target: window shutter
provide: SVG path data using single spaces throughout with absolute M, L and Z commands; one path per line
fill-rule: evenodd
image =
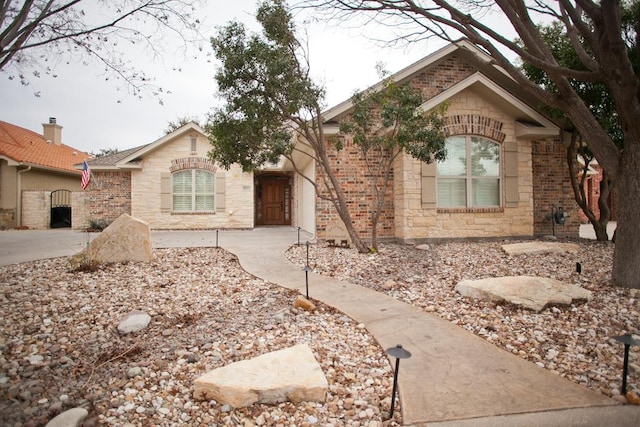
M 170 212 L 172 208 L 172 190 L 171 173 L 161 173 L 161 179 L 160 204 L 160 208 L 161 212 Z
M 518 156 L 517 145 L 515 141 L 508 141 L 504 143 L 504 174 L 505 196 L 505 207 L 510 208 L 517 207 L 519 203 L 518 172 Z
M 225 212 L 225 176 L 224 171 L 220 173 L 216 174 L 215 179 L 216 179 L 215 186 L 215 208 L 216 212 Z
M 436 163 L 435 161 L 429 164 L 422 162 L 421 167 L 421 193 L 422 209 L 435 209 L 437 200 L 436 195 Z

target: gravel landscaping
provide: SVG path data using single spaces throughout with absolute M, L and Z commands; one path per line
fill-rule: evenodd
M 389 409 L 393 375 L 388 359 L 364 326 L 320 303 L 313 314 L 292 307 L 297 293 L 248 275 L 239 266 L 235 257 L 220 248 L 154 249 L 154 262 L 103 265 L 93 272 L 72 272 L 68 257 L 0 267 L 0 418 L 6 426 L 39 426 L 68 408 L 83 407 L 90 411 L 86 425 L 141 426 L 208 425 L 243 426 L 396 426 L 401 420 L 398 406 L 394 422 L 383 421 Z M 504 349 L 567 378 L 621 401 L 622 345 L 610 338 L 627 332 L 637 334 L 640 324 L 640 291 L 614 287 L 609 282 L 613 245 L 581 240 L 581 253 L 509 256 L 504 253 L 499 242 L 431 244 L 426 251 L 407 245 L 383 244 L 378 255 L 359 254 L 353 249 L 331 248 L 321 243 L 310 246 L 310 263 L 315 272 L 369 287 L 439 316 L 469 330 Z M 214 401 L 203 402 L 193 400 L 193 380 L 211 369 L 305 342 L 311 347 L 328 380 L 329 391 L 326 403 L 261 405 L 236 410 Z M 584 287 L 594 294 L 591 302 L 563 307 L 550 307 L 539 313 L 500 303 L 479 301 L 459 296 L 453 289 L 459 280 L 526 274 L 549 277 Z M 133 310 L 143 310 L 151 316 L 151 324 L 141 332 L 121 336 L 116 329 L 122 316 Z M 640 349 L 632 348 L 628 389 L 640 392 Z M 302 266 L 306 263 L 306 246 L 292 247 L 286 254 L 294 264 Z M 582 263 L 582 274 L 576 273 L 576 262 Z
M 95 272 L 71 272 L 68 257 L 0 267 L 0 418 L 3 426 L 41 426 L 62 411 L 75 407 L 88 408 L 89 417 L 85 425 L 141 426 L 210 425 L 241 426 L 367 426 L 398 425 L 384 420 L 384 411 L 389 412 L 393 375 L 387 356 L 364 327 L 340 313 L 320 304 L 313 314 L 292 307 L 297 293 L 257 279 L 241 270 L 234 256 L 221 249 L 154 249 L 155 260 L 150 263 L 131 263 L 100 266 Z M 234 409 L 214 401 L 194 401 L 193 380 L 215 368 L 302 343 L 309 343 L 327 378 L 330 387 L 326 403 L 255 405 L 242 409 Z M 151 323 L 143 331 L 126 335 L 118 334 L 117 328 L 120 318 L 131 310 L 143 310 L 151 316 Z
M 499 347 L 580 384 L 624 402 L 620 393 L 624 346 L 610 338 L 626 333 L 640 334 L 640 291 L 616 287 L 610 283 L 613 249 L 612 244 L 581 239 L 579 253 L 509 256 L 500 247 L 506 242 L 459 242 L 428 245 L 427 250 L 419 250 L 410 245 L 383 244 L 378 254 L 359 254 L 354 249 L 334 248 L 321 244 L 310 246 L 310 265 L 316 273 L 368 287 L 435 314 L 480 336 Z M 460 296 L 453 288 L 461 280 L 518 275 L 547 277 L 584 287 L 593 293 L 593 299 L 587 303 L 548 308 L 538 313 L 508 304 L 477 300 Z M 632 346 L 627 390 L 640 394 L 640 348 Z M 306 264 L 306 247 L 292 247 L 287 253 L 289 259 L 300 266 Z M 576 262 L 581 263 L 581 275 L 576 272 Z

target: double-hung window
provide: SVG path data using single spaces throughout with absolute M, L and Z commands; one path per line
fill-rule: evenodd
M 215 174 L 206 170 L 194 169 L 189 169 L 173 173 L 172 180 L 173 211 L 180 212 L 214 211 L 215 207 L 214 202 L 215 188 L 214 190 Z
M 448 137 L 446 142 L 447 156 L 445 160 L 437 163 L 437 202 L 439 208 L 470 208 L 499 207 L 501 198 L 500 144 L 488 139 L 476 136 L 466 135 Z

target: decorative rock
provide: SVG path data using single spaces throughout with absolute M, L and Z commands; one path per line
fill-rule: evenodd
M 592 297 L 592 292 L 574 285 L 565 284 L 555 279 L 526 276 L 508 276 L 504 277 L 475 280 L 464 280 L 458 283 L 455 288 L 457 292 L 464 296 L 487 300 L 506 301 L 536 311 L 541 311 L 549 305 L 560 304 L 567 305 L 579 301 L 589 301 Z
M 40 355 L 31 355 L 27 357 L 24 359 L 28 360 L 31 365 L 40 365 L 44 361 L 44 357 Z
M 308 300 L 304 297 L 300 295 L 296 300 L 294 303 L 294 307 L 300 308 L 304 310 L 309 312 L 313 311 L 317 308 L 316 307 L 312 302 Z
M 552 253 L 578 253 L 580 249 L 579 244 L 567 243 L 545 242 L 535 241 L 527 242 L 502 245 L 502 248 L 509 256 L 527 254 L 534 255 Z
M 87 418 L 88 414 L 87 410 L 83 408 L 73 408 L 62 413 L 57 416 L 48 422 L 45 427 L 78 427 L 82 425 L 83 421 Z
M 423 251 L 429 251 L 431 249 L 430 245 L 426 244 L 422 244 L 415 246 L 415 249 Z
M 235 407 L 243 407 L 258 403 L 275 403 L 289 401 L 296 403 L 307 401 L 325 401 L 328 383 L 309 346 L 304 343 L 290 348 L 262 355 L 250 360 L 237 362 L 209 372 L 195 380 L 194 389 L 194 398 L 198 400 L 212 400 Z
M 118 331 L 122 334 L 126 334 L 139 331 L 147 327 L 151 319 L 151 317 L 146 313 L 142 311 L 138 310 L 133 310 L 122 317 L 119 323 L 118 327 Z
M 132 367 L 127 370 L 127 378 L 134 378 L 142 374 L 142 369 L 139 367 Z
M 115 262 L 140 261 L 144 262 L 153 260 L 151 238 L 149 225 L 145 222 L 132 217 L 127 214 L 123 214 L 114 221 L 95 238 L 90 243 L 87 249 L 76 255 L 76 258 L 81 257 L 87 257 L 95 260 L 99 262 Z

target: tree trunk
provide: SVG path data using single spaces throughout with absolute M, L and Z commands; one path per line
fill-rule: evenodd
M 640 288 L 640 199 L 640 191 L 640 143 L 635 141 L 625 141 L 625 149 L 621 155 L 621 162 L 615 182 L 616 189 L 618 197 L 617 202 L 618 211 L 616 236 L 612 275 L 613 282 L 617 285 L 630 288 Z
M 603 226 L 602 221 L 602 210 L 599 220 L 595 215 L 588 203 L 588 199 L 585 193 L 584 187 L 591 159 L 581 153 L 584 161 L 584 165 L 580 182 L 578 182 L 578 174 L 576 170 L 576 156 L 578 152 L 578 135 L 574 132 L 572 135 L 570 144 L 567 148 L 567 162 L 569 170 L 569 176 L 574 195 L 574 199 L 592 225 L 595 233 L 597 241 L 608 241 L 607 227 L 608 217 L 608 213 Z M 601 190 L 605 181 L 606 175 L 603 169 L 603 179 L 600 185 Z M 605 200 L 603 203 L 608 211 L 608 207 Z M 601 207 L 602 198 L 600 198 L 598 202 Z
M 607 172 L 603 168 L 602 173 L 602 179 L 599 186 L 600 191 L 599 192 L 598 204 L 599 210 L 599 217 L 597 223 L 597 228 L 594 223 L 594 229 L 596 232 L 596 237 L 598 241 L 607 241 L 608 237 L 607 226 L 610 219 L 611 213 L 609 205 L 609 196 L 611 192 L 611 181 Z

